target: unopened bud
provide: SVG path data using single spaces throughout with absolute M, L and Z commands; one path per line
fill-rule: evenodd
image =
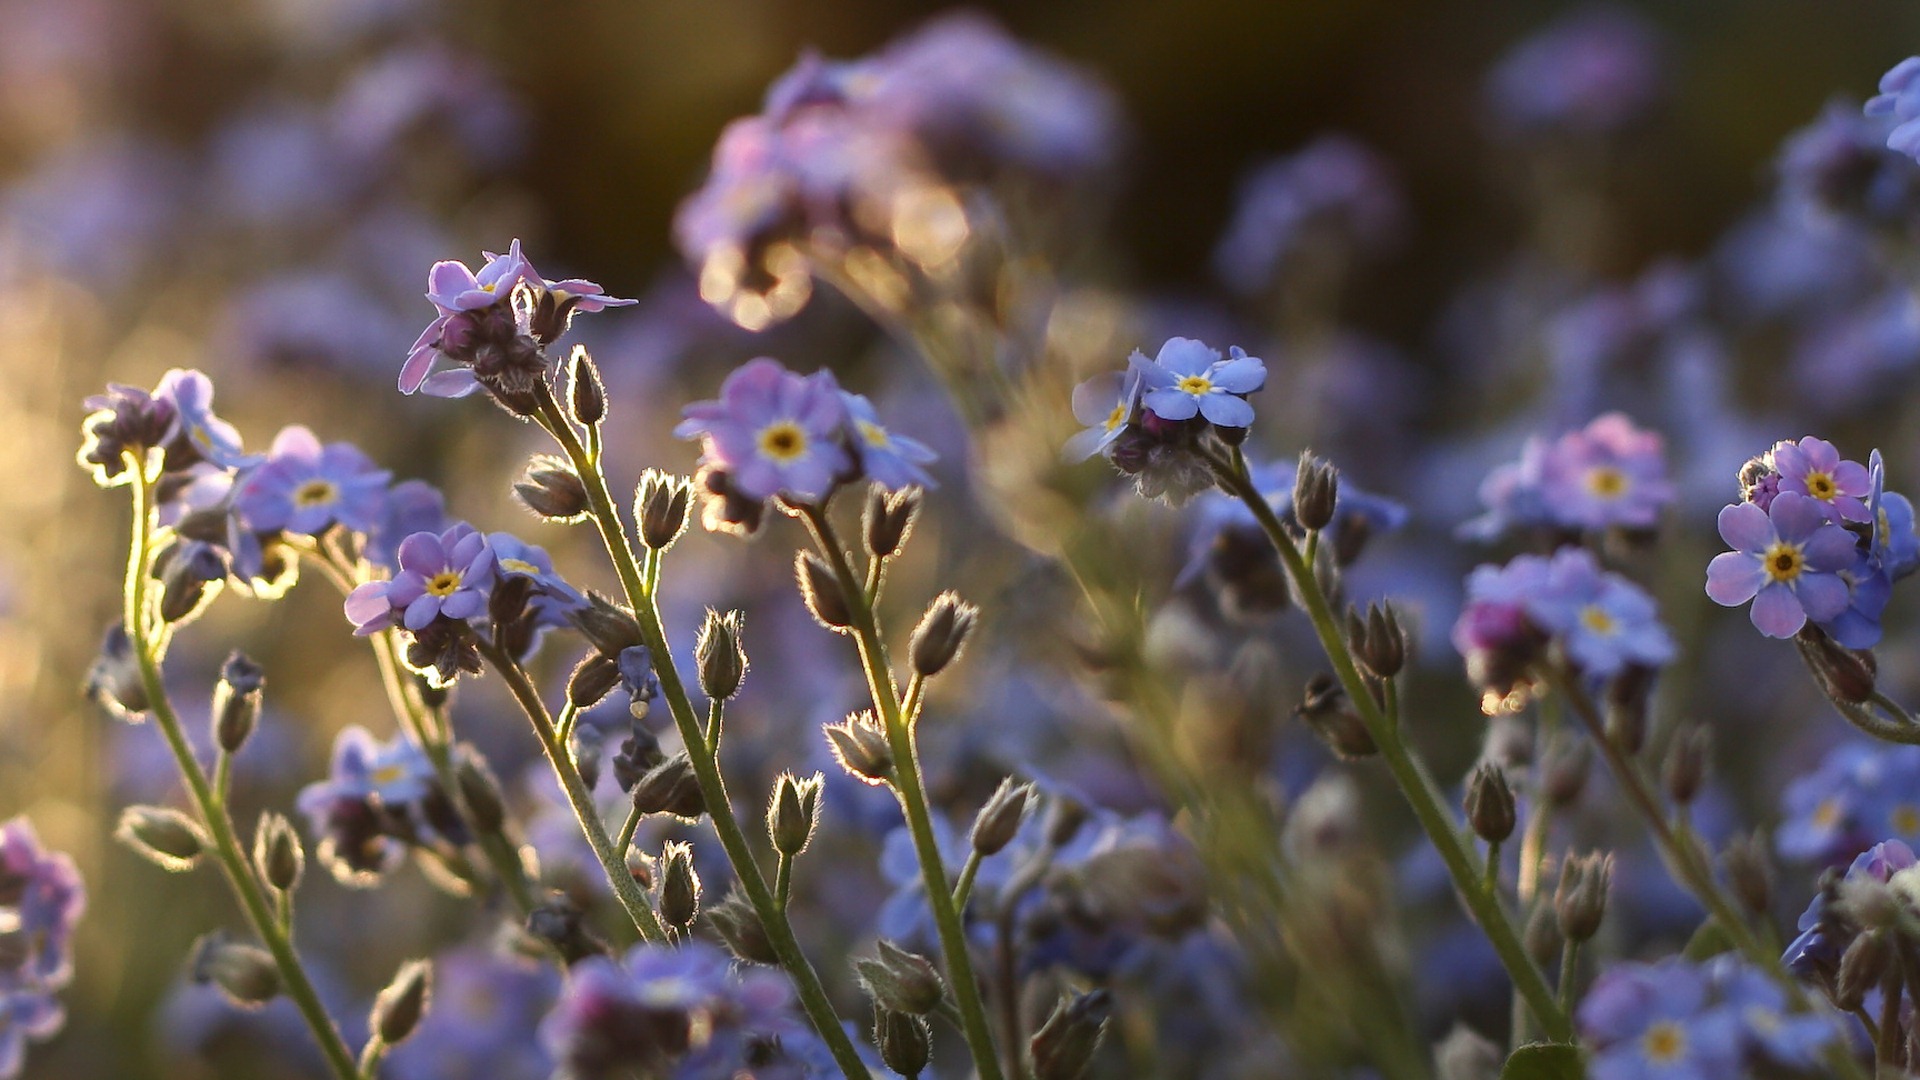
M 685 477 L 650 469 L 643 473 L 636 489 L 636 512 L 641 540 L 650 550 L 661 551 L 671 546 L 684 532 L 689 522 L 692 481 Z
M 1607 685 L 1606 737 L 1628 755 L 1638 754 L 1646 738 L 1649 699 L 1656 672 L 1654 668 L 1642 665 L 1629 665 Z
M 732 954 L 741 960 L 777 967 L 781 962 L 756 911 L 749 902 L 737 894 L 730 894 L 718 904 L 708 907 L 705 912 L 707 920 Z
M 1877 659 L 1870 650 L 1848 649 L 1810 622 L 1794 637 L 1804 659 L 1825 694 L 1838 705 L 1859 705 L 1869 700 L 1875 691 L 1877 679 Z
M 596 593 L 588 593 L 588 604 L 570 612 L 568 618 L 599 652 L 610 658 L 617 658 L 625 649 L 646 644 L 638 622 L 631 612 Z
M 884 782 L 892 775 L 894 759 L 888 737 L 878 726 L 870 711 L 852 715 L 843 723 L 826 726 L 825 730 L 833 756 L 854 777 L 872 784 Z
M 194 617 L 209 602 L 228 573 L 228 564 L 225 556 L 212 544 L 183 540 L 175 543 L 157 558 L 154 569 L 162 584 L 159 611 L 161 618 L 168 623 L 182 623 Z
M 1552 904 L 1536 904 L 1529 918 L 1523 934 L 1523 946 L 1534 961 L 1544 967 L 1551 965 L 1560 954 L 1562 942 Z
M 1370 756 L 1378 752 L 1377 746 L 1362 720 L 1349 705 L 1345 692 L 1330 674 L 1318 673 L 1310 678 L 1304 690 L 1302 703 L 1294 711 L 1341 759 L 1355 759 Z
M 691 845 L 683 842 L 669 841 L 664 846 L 661 863 L 658 905 L 662 921 L 672 927 L 683 929 L 689 926 L 698 914 L 701 882 L 693 866 Z
M 1542 776 L 1542 795 L 1553 807 L 1566 807 L 1578 800 L 1586 785 L 1591 768 L 1591 750 L 1584 740 L 1559 738 L 1549 747 Z
M 557 523 L 583 519 L 590 507 L 587 492 L 582 480 L 565 461 L 548 455 L 537 455 L 531 460 L 523 477 L 513 485 L 513 490 L 523 505 L 541 517 Z
M 571 673 L 567 685 L 568 702 L 578 709 L 589 708 L 604 699 L 620 681 L 620 672 L 617 660 L 599 652 L 594 652 L 584 656 Z
M 682 752 L 664 760 L 649 770 L 635 783 L 632 793 L 633 805 L 643 814 L 663 813 L 689 820 L 696 820 L 705 813 L 705 802 L 695 773 L 688 755 Z
M 921 490 L 913 486 L 893 493 L 877 483 L 870 487 L 863 515 L 864 537 L 868 552 L 876 558 L 889 558 L 898 551 L 909 534 L 924 499 Z
M 1663 778 L 1667 794 L 1677 804 L 1684 806 L 1692 802 L 1702 789 L 1707 775 L 1711 753 L 1711 731 L 1703 725 L 1693 724 L 1681 731 L 1675 739 L 1667 757 Z
M 1043 838 L 1048 847 L 1058 849 L 1071 842 L 1090 817 L 1090 809 L 1077 798 L 1064 792 L 1056 792 L 1049 798 L 1046 818 L 1043 823 Z
M 214 985 L 236 1006 L 256 1009 L 277 997 L 281 987 L 280 974 L 272 956 L 265 950 L 253 945 L 231 941 L 223 932 L 217 931 L 202 936 L 195 945 L 190 962 L 190 975 L 196 983 Z
M 796 857 L 806 849 L 817 825 L 821 795 L 824 779 L 819 772 L 805 778 L 797 778 L 784 772 L 777 780 L 768 815 L 768 830 L 775 850 L 788 858 Z
M 1517 824 L 1516 801 L 1503 769 L 1489 763 L 1478 766 L 1470 779 L 1464 802 L 1465 815 L 1477 836 L 1490 843 L 1502 843 L 1511 836 Z
M 1328 462 L 1304 451 L 1299 460 L 1293 492 L 1294 519 L 1301 527 L 1309 531 L 1324 529 L 1333 519 L 1338 493 L 1338 470 Z
M 377 995 L 370 1014 L 370 1028 L 387 1047 L 398 1044 L 411 1035 L 430 1006 L 432 981 L 432 966 L 427 960 L 411 960 L 401 966 L 389 984 Z
M 502 828 L 505 818 L 504 796 L 499 782 L 485 762 L 472 752 L 461 755 L 455 771 L 455 780 L 474 827 L 484 834 L 498 833 Z
M 1033 790 L 1031 785 L 1018 783 L 1009 777 L 1004 779 L 977 815 L 971 831 L 970 841 L 972 849 L 983 857 L 991 856 L 1003 850 L 1014 838 L 1022 821 Z
M 1562 863 L 1562 873 L 1552 901 L 1560 935 L 1568 941 L 1583 942 L 1591 939 L 1598 930 L 1605 913 L 1613 866 L 1612 855 L 1595 853 L 1584 857 L 1569 857 Z
M 587 957 L 606 954 L 607 948 L 587 927 L 584 912 L 566 893 L 555 891 L 545 901 L 534 908 L 527 916 L 526 929 L 530 936 L 549 945 L 569 965 Z
M 875 1006 L 874 1038 L 883 1063 L 887 1068 L 904 1077 L 917 1078 L 928 1067 L 931 1051 L 931 1035 L 929 1025 L 921 1017 Z
M 889 1010 L 918 1016 L 929 1014 L 939 1007 L 945 995 L 945 985 L 932 963 L 926 958 L 903 949 L 888 940 L 882 939 L 878 942 L 878 958 L 857 958 L 854 963 L 862 981 L 875 1003 Z
M 569 402 L 573 418 L 584 425 L 591 426 L 599 423 L 606 415 L 606 393 L 596 365 L 584 346 L 576 344 L 571 352 L 569 368 Z
M 848 602 L 832 570 L 817 556 L 807 552 L 799 552 L 796 556 L 796 577 L 806 608 L 821 625 L 837 632 L 844 632 L 851 626 L 852 616 Z
M 1062 1000 L 1029 1042 L 1035 1080 L 1079 1080 L 1086 1072 L 1102 1037 L 1111 1009 L 1110 995 L 1102 989 Z
M 275 890 L 282 893 L 291 892 L 298 883 L 304 870 L 304 850 L 297 832 L 286 816 L 270 811 L 262 812 L 254 834 L 253 861 L 262 878 Z
M 913 634 L 910 643 L 910 657 L 915 672 L 924 678 L 930 678 L 944 670 L 958 655 L 977 622 L 978 608 L 964 602 L 953 592 L 944 592 L 934 599 Z
M 1842 954 L 1834 987 L 1834 1004 L 1845 1011 L 1861 1007 L 1867 993 L 1880 985 L 1887 973 L 1894 954 L 1888 930 L 1872 929 L 1857 935 Z
M 705 620 L 697 636 L 695 649 L 696 663 L 702 689 L 709 699 L 719 702 L 733 697 L 738 691 L 749 665 L 742 642 L 743 613 L 735 609 L 722 615 L 708 608 Z
M 114 835 L 134 851 L 164 869 L 174 872 L 186 871 L 194 867 L 209 842 L 200 825 L 178 810 L 159 806 L 133 805 L 123 810 Z
M 242 652 L 234 651 L 222 667 L 220 681 L 216 684 L 212 702 L 213 729 L 216 744 L 224 753 L 232 754 L 237 752 L 255 729 L 262 703 L 264 679 L 264 670 Z
M 1763 916 L 1770 912 L 1772 893 L 1772 876 L 1766 846 L 1757 834 L 1732 840 L 1722 858 L 1733 893 L 1750 912 Z
M 1463 1024 L 1457 1022 L 1452 1030 L 1434 1049 L 1436 1080 L 1498 1080 L 1505 1055 L 1491 1041 Z
M 1390 604 L 1369 605 L 1367 614 L 1363 648 L 1358 651 L 1358 657 L 1373 674 L 1383 679 L 1391 679 L 1404 667 L 1408 650 L 1407 636 L 1396 611 Z

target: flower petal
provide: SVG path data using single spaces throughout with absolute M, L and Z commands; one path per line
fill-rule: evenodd
M 1806 613 L 1793 591 L 1783 584 L 1774 583 L 1761 590 L 1755 598 L 1750 614 L 1753 625 L 1766 636 L 1777 638 L 1787 638 L 1796 634 L 1806 621 Z

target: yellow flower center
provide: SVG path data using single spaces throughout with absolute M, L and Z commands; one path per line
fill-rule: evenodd
M 387 764 L 372 771 L 370 778 L 374 784 L 383 786 L 393 783 L 405 777 L 405 770 L 403 766 L 396 764 Z
M 1579 617 L 1582 624 L 1593 633 L 1604 636 L 1611 636 L 1618 628 L 1617 621 L 1598 605 L 1588 605 L 1582 609 Z
M 1799 576 L 1804 567 L 1802 549 L 1799 545 L 1777 540 L 1766 549 L 1763 558 L 1763 564 L 1771 582 L 1791 582 Z
M 500 567 L 504 572 L 537 577 L 540 573 L 539 568 L 533 564 L 524 560 L 511 558 L 500 558 L 498 562 Z
M 1806 478 L 1806 492 L 1810 496 L 1823 501 L 1832 501 L 1839 493 L 1837 484 L 1831 474 L 1823 471 L 1811 471 Z
M 332 503 L 337 500 L 339 493 L 337 486 L 328 480 L 316 478 L 306 482 L 294 491 L 293 501 L 297 507 L 305 508 Z
M 1585 480 L 1586 486 L 1593 495 L 1605 499 L 1616 499 L 1625 494 L 1629 486 L 1628 478 L 1620 469 L 1610 466 L 1598 466 L 1588 471 Z
M 1684 1055 L 1686 1048 L 1686 1036 L 1680 1025 L 1672 1021 L 1663 1021 L 1652 1026 L 1643 1037 L 1642 1046 L 1649 1061 L 1658 1064 L 1670 1063 L 1678 1060 Z
M 462 583 L 462 576 L 458 571 L 448 570 L 437 574 L 427 582 L 427 593 L 437 597 L 446 597 L 459 589 Z
M 864 441 L 870 446 L 877 448 L 883 448 L 890 445 L 890 437 L 887 431 L 878 425 L 865 421 L 857 421 L 857 427 Z
M 1193 395 L 1199 395 L 1207 393 L 1212 389 L 1212 383 L 1208 378 L 1202 375 L 1191 375 L 1181 379 L 1177 386 L 1181 392 Z
M 1912 836 L 1920 832 L 1920 807 L 1904 803 L 1895 806 L 1890 813 L 1890 822 L 1896 832 L 1904 836 Z
M 801 457 L 807 452 L 808 444 L 806 433 L 792 420 L 779 420 L 765 428 L 759 433 L 758 444 L 762 454 L 780 464 L 787 464 Z
M 1125 423 L 1128 411 L 1125 403 L 1117 403 L 1106 420 L 1104 426 L 1104 430 L 1111 431 Z
M 1812 820 L 1816 827 L 1823 829 L 1829 829 L 1834 827 L 1839 823 L 1841 816 L 1841 807 L 1838 800 L 1830 798 L 1820 802 L 1816 807 L 1812 815 Z

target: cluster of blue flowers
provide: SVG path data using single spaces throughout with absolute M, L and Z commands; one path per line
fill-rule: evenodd
M 1266 384 L 1265 362 L 1235 345 L 1227 356 L 1195 339 L 1177 337 L 1169 339 L 1152 359 L 1136 349 L 1124 373 L 1095 376 L 1074 391 L 1074 415 L 1087 428 L 1068 442 L 1065 453 L 1073 461 L 1101 454 L 1123 472 L 1134 477 L 1143 495 L 1182 501 L 1212 485 L 1206 468 L 1194 452 L 1210 433 L 1237 446 L 1255 417 L 1247 398 Z
M 1609 413 L 1550 442 L 1537 436 L 1527 439 L 1519 461 L 1496 468 L 1484 481 L 1479 495 L 1488 512 L 1462 527 L 1463 535 L 1489 540 L 1513 530 L 1534 529 L 1573 534 L 1611 530 L 1644 531 L 1653 529 L 1677 493 L 1667 474 L 1663 440 L 1657 433 L 1639 429 L 1623 414 Z
M 56 995 L 71 981 L 73 969 L 73 931 L 86 906 L 86 892 L 72 860 L 65 855 L 44 850 L 30 824 L 22 817 L 0 824 L 0 1076 L 17 1076 L 23 1067 L 27 1042 L 47 1039 L 63 1025 L 65 1013 Z
M 1581 1032 L 1594 1051 L 1589 1073 L 1597 1080 L 1651 1080 L 1663 1077 L 1712 1078 L 1757 1075 L 1769 1067 L 1804 1071 L 1816 1066 L 1823 1051 L 1843 1036 L 1837 1016 L 1790 1012 L 1783 990 L 1760 969 L 1729 955 L 1701 964 L 1677 958 L 1650 964 L 1622 963 L 1603 972 L 1584 997 L 1578 1015 Z
M 1920 843 L 1920 746 L 1891 746 L 1858 740 L 1845 743 L 1828 753 L 1817 768 L 1795 779 L 1785 789 L 1782 808 L 1784 817 L 1774 837 L 1776 850 L 1785 860 L 1817 867 L 1840 866 L 1878 841 L 1892 839 L 1909 844 Z

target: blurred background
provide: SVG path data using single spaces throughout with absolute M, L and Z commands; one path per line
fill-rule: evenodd
M 183 980 L 188 942 L 236 915 L 212 875 L 164 876 L 108 838 L 120 805 L 167 799 L 175 782 L 157 735 L 90 706 L 80 688 L 117 601 L 127 510 L 73 466 L 82 399 L 112 381 L 148 387 L 171 366 L 204 369 L 253 450 L 295 421 L 360 445 L 386 468 L 442 486 L 453 514 L 548 545 L 587 584 L 606 585 L 589 538 L 538 525 L 506 498 L 537 434 L 481 403 L 401 398 L 394 373 L 432 309 L 420 296 L 431 262 L 501 249 L 516 236 L 548 277 L 586 276 L 642 304 L 581 322 L 616 400 L 615 487 L 648 465 L 688 472 L 697 450 L 668 436 L 673 416 L 744 358 L 770 351 L 801 371 L 828 364 L 942 452 L 943 502 L 896 586 L 904 624 L 925 595 L 973 575 L 1017 583 L 1012 548 L 972 544 L 968 438 L 934 386 L 826 289 L 793 321 L 753 336 L 701 303 L 671 227 L 677 205 L 703 181 L 717 136 L 809 48 L 840 59 L 871 53 L 949 4 L 738 0 L 524 4 L 421 0 L 0 0 L 0 644 L 0 819 L 26 813 L 49 846 L 72 853 L 91 888 L 65 1035 L 30 1054 L 27 1077 L 300 1076 L 297 1027 L 278 1008 L 244 1019 Z M 1586 298 L 1656 289 L 1662 267 L 1709 267 L 1718 290 L 1746 267 L 1816 265 L 1761 250 L 1783 142 L 1837 97 L 1856 103 L 1920 40 L 1920 9 L 1891 0 L 1833 4 L 1756 0 L 1609 6 L 1451 0 L 1082 3 L 971 5 L 1112 90 L 1121 119 L 1116 160 L 1095 182 L 1101 230 L 1074 248 L 1070 272 L 1122 348 L 1072 374 L 1088 374 L 1174 332 L 1302 354 L 1349 350 L 1310 366 L 1330 380 L 1261 403 L 1281 416 L 1337 401 L 1319 441 L 1364 484 L 1409 502 L 1434 543 L 1475 512 L 1478 477 L 1531 431 L 1581 424 L 1621 392 L 1573 401 L 1538 389 L 1548 324 Z M 1729 315 L 1724 442 L 1679 441 L 1674 473 L 1708 477 L 1683 500 L 1689 557 L 1667 566 L 1683 632 L 1709 617 L 1697 592 L 1712 516 L 1740 459 L 1815 422 L 1872 434 L 1907 478 L 1920 468 L 1902 398 L 1920 361 L 1912 303 L 1862 313 L 1887 293 L 1862 285 L 1834 319 L 1766 337 Z M 314 580 L 273 606 L 227 597 L 177 642 L 169 669 L 187 717 L 204 717 L 213 670 L 242 643 L 269 670 L 269 720 L 241 763 L 241 823 L 322 775 L 333 733 L 349 722 L 390 731 L 371 658 L 347 637 L 336 595 Z M 756 672 L 736 721 L 743 774 L 826 765 L 816 728 L 853 705 L 841 642 L 810 632 L 788 585 L 787 548 L 697 537 L 669 586 L 677 641 L 689 643 L 701 606 L 746 603 Z M 1220 275 L 1220 245 L 1249 171 L 1332 132 L 1369 147 L 1389 190 L 1378 238 L 1310 317 Z M 351 893 L 310 870 L 300 927 L 344 1015 L 357 1015 L 398 959 L 483 938 L 484 921 L 410 871 L 377 894 Z M 1643 71 L 1625 73 L 1618 121 L 1541 135 L 1493 73 L 1531 34 L 1596 11 L 1626 30 Z M 957 718 L 940 747 L 1086 724 L 1117 747 L 1111 720 L 1056 673 L 987 654 L 948 708 Z M 1478 723 L 1443 639 L 1471 548 L 1422 566 L 1407 546 L 1370 587 L 1417 596 L 1455 730 Z M 533 749 L 493 686 L 461 697 L 462 733 L 487 749 L 532 818 L 554 797 L 517 780 Z M 1724 696 L 1683 675 L 1678 700 L 1713 715 L 1818 715 L 1811 689 L 1759 673 Z M 812 934 L 853 936 L 875 907 L 877 825 L 858 868 L 804 885 L 818 906 L 853 914 Z M 1069 762 L 1051 766 L 1122 806 L 1156 801 L 1135 769 Z M 1733 763 L 1730 802 L 1767 813 L 1780 764 Z M 465 1003 L 477 1017 L 540 1012 L 483 979 Z M 1753 643 L 1743 624 L 1729 642 L 1690 633 L 1690 655 L 1734 664 Z M 1641 423 L 1686 387 L 1635 376 Z M 1442 776 L 1455 777 L 1478 749 L 1476 735 L 1436 746 Z M 1418 947 L 1444 973 L 1466 970 L 1437 931 Z M 1432 1027 L 1458 1004 L 1438 990 L 1413 1006 Z M 946 792 L 967 806 L 975 779 L 955 771 Z

